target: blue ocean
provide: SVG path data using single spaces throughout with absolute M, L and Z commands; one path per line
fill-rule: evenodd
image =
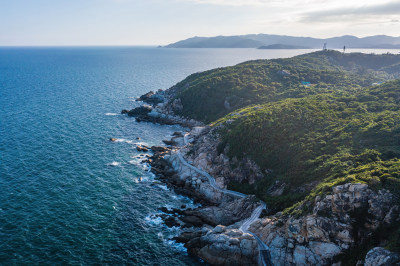
M 150 145 L 159 145 L 175 131 L 182 129 L 177 126 L 164 126 L 148 123 L 137 123 L 134 119 L 119 114 L 122 109 L 132 108 L 139 105 L 135 98 L 148 91 L 168 88 L 192 73 L 234 64 L 253 59 L 287 57 L 308 52 L 303 50 L 211 49 L 172 49 L 149 47 L 80 47 L 6 48 L 2 47 L 0 54 L 0 265 L 57 265 L 62 264 L 83 265 L 106 264 L 157 265 L 191 265 L 202 264 L 199 260 L 188 256 L 183 247 L 169 240 L 178 231 L 166 227 L 154 216 L 163 205 L 172 207 L 192 204 L 191 200 L 176 194 L 154 178 L 145 165 L 141 164 L 143 157 L 135 148 L 135 142 Z M 109 138 L 119 138 L 118 142 L 110 142 Z

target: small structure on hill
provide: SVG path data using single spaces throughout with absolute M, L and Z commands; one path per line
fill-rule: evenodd
M 280 70 L 276 73 L 282 76 L 289 76 L 292 74 L 287 70 Z

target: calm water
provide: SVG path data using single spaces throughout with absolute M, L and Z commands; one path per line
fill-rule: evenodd
M 153 178 L 142 164 L 134 147 L 137 137 L 141 137 L 140 141 L 148 145 L 160 145 L 162 140 L 180 128 L 175 126 L 162 126 L 145 123 L 137 123 L 132 119 L 118 114 L 122 108 L 131 108 L 137 105 L 132 99 L 150 90 L 166 89 L 193 72 L 234 64 L 250 59 L 286 57 L 309 51 L 305 50 L 280 51 L 248 49 L 160 49 L 148 47 L 131 47 L 127 48 L 0 48 L 0 264 L 75 264 L 193 265 L 201 262 L 187 256 L 183 248 L 168 241 L 168 237 L 177 233 L 159 224 L 158 220 L 150 218 L 159 207 L 191 204 L 190 200 L 175 194 L 163 185 L 153 182 Z M 111 137 L 120 138 L 122 142 L 112 143 L 107 140 Z

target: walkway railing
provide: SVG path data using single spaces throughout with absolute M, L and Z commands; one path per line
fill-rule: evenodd
M 258 219 L 261 214 L 262 210 L 266 208 L 266 203 L 261 200 L 261 205 L 255 209 L 250 217 L 243 222 L 239 229 L 244 233 L 251 234 L 256 240 L 258 244 L 259 250 L 260 261 L 263 266 L 272 266 L 271 257 L 270 253 L 269 248 L 257 235 L 253 233 L 248 230 L 249 226 L 257 219 Z M 197 173 L 207 178 L 211 186 L 216 190 L 222 193 L 233 196 L 239 198 L 245 198 L 247 195 L 239 192 L 223 189 L 217 186 L 215 179 L 208 173 L 192 165 L 185 160 L 179 150 L 176 153 L 176 154 L 182 164 L 188 167 Z M 185 145 L 187 145 L 187 135 L 185 133 L 184 140 Z

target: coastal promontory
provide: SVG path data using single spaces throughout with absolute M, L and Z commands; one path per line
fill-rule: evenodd
M 190 254 L 197 256 L 214 265 L 249 265 L 258 263 L 264 265 L 330 265 L 334 263 L 350 264 L 385 265 L 399 263 L 400 226 L 400 55 L 388 54 L 381 55 L 354 53 L 349 54 L 326 50 L 286 59 L 248 61 L 234 66 L 193 74 L 169 89 L 146 96 L 159 99 L 147 113 L 138 116 L 138 120 L 160 123 L 173 121 L 189 127 L 188 132 L 177 132 L 168 143 L 168 148 L 155 152 L 150 162 L 155 173 L 178 192 L 189 196 L 202 203 L 202 207 L 189 210 L 176 210 L 169 220 L 182 227 L 182 234 L 174 240 L 184 243 Z

